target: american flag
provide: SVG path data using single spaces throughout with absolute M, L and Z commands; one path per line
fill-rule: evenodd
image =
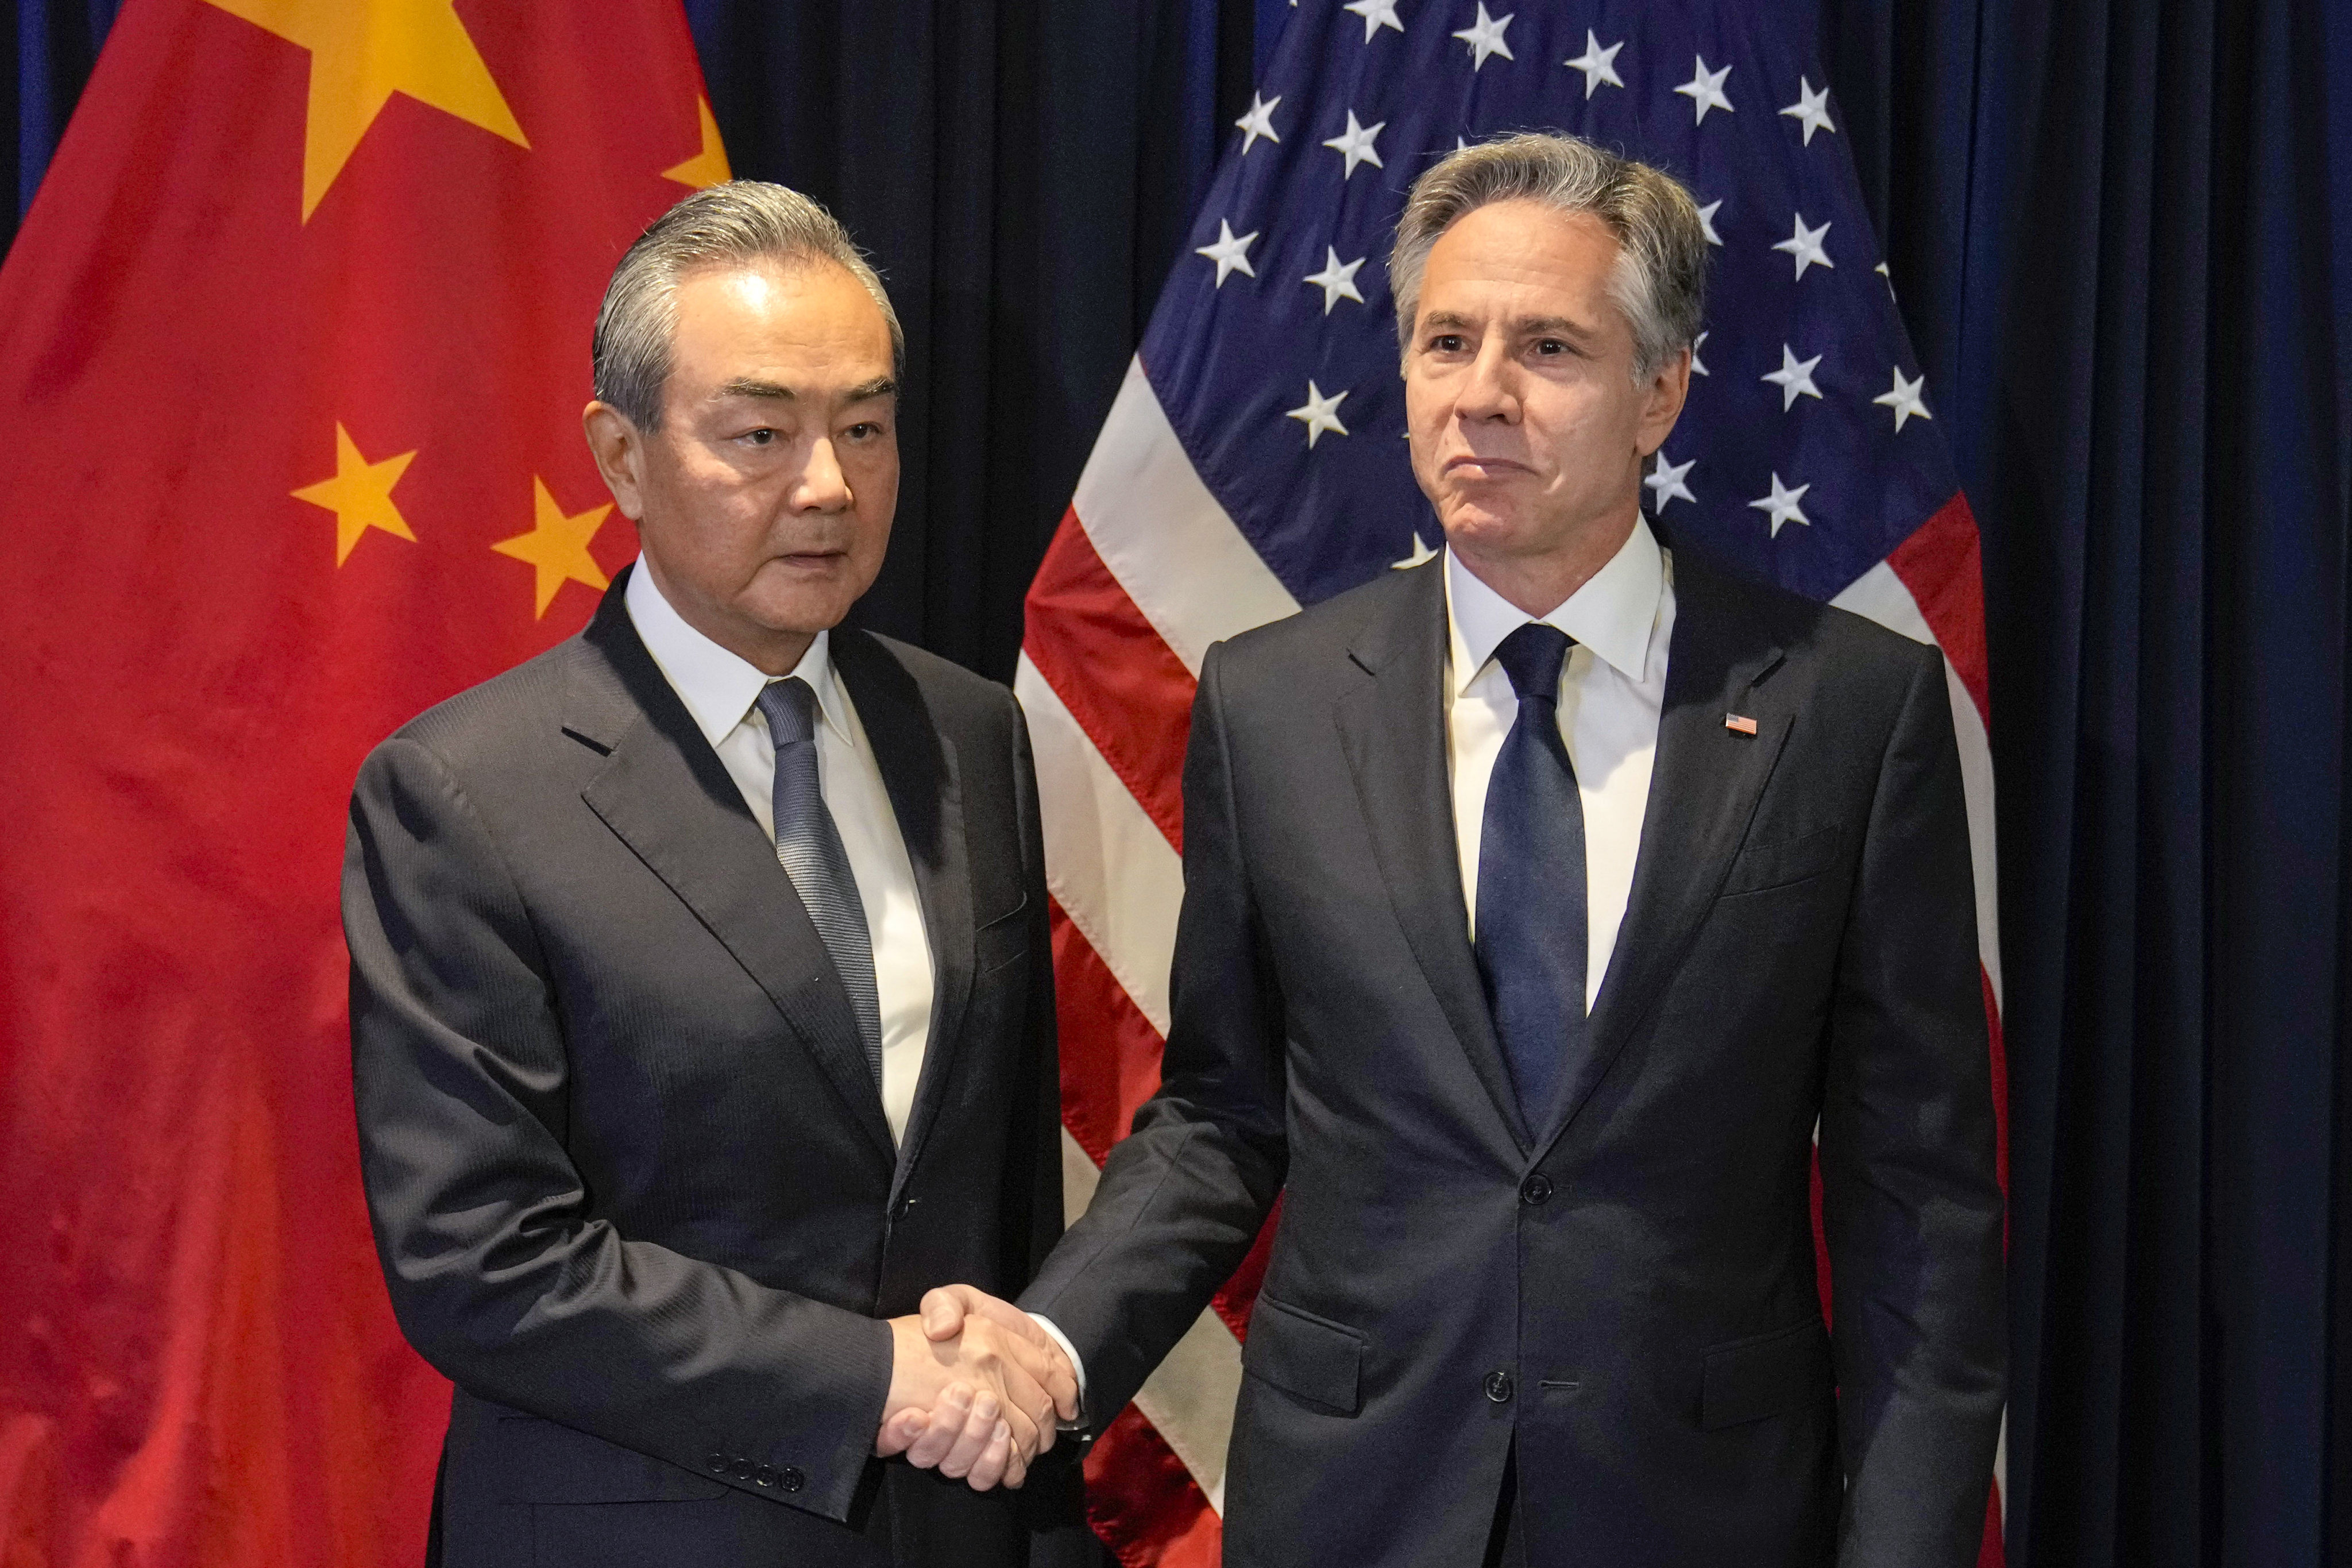
M 1303 0 L 1242 119 L 1031 592 L 1017 687 L 1034 738 L 1046 837 L 1063 1053 L 1066 1194 L 1073 1216 L 1088 1202 L 1108 1151 L 1158 1081 L 1181 881 L 1181 766 L 1196 672 L 1211 644 L 1430 555 L 1443 537 L 1411 474 L 1386 252 L 1412 179 L 1456 145 L 1525 128 L 1568 131 L 1675 174 L 1696 192 L 1710 238 L 1710 300 L 1685 414 L 1647 477 L 1643 506 L 1671 535 L 1746 571 L 1939 645 L 1946 655 L 1973 834 L 1980 948 L 2001 1095 L 1990 767 L 1978 533 L 1904 331 L 1823 71 L 1778 9 L 1727 0 L 1520 0 L 1509 10 L 1470 0 Z M 1214 1563 L 1239 1355 L 1267 1243 L 1250 1260 L 1095 1447 L 1087 1464 L 1097 1530 L 1127 1563 Z M 1982 1561 L 2000 1562 L 1997 1488 Z

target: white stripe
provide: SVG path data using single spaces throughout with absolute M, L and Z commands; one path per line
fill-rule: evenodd
M 1982 714 L 1948 657 L 1945 664 L 1965 794 L 1975 886 L 1979 955 L 1998 1008 L 2002 1005 L 2003 989 L 1998 939 L 1997 872 L 1992 762 Z M 1937 640 L 1911 593 L 1890 565 L 1882 561 L 1830 602 L 1919 642 L 1937 647 Z
M 1073 507 L 1099 557 L 1181 661 L 1196 676 L 1210 644 L 1296 612 L 1299 606 L 1204 486 L 1156 397 L 1139 359 L 1134 359 L 1075 490 Z
M 1048 889 L 1123 989 L 1163 1038 L 1170 1026 L 1169 974 L 1182 889 L 1181 859 L 1166 839 L 1025 653 L 1019 660 L 1013 689 L 1025 712 L 1034 754 L 1044 833 Z
M 1225 1464 L 1241 1375 L 1240 1346 L 1229 1327 L 1212 1309 L 1204 1311 L 1135 1395 L 1135 1405 L 1184 1464 L 1213 1509 L 1222 1516 Z M 1073 1224 L 1091 1200 L 1100 1176 L 1092 1161 L 1065 1128 L 1062 1136 L 1065 1208 Z
M 2008 1414 L 2004 1407 L 1997 1443 L 1993 1477 L 1996 1500 L 2000 1506 L 2001 1521 L 2005 1529 L 2008 1510 L 2007 1500 L 2007 1456 Z

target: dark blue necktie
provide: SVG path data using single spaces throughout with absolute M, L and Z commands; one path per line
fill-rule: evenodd
M 1572 639 L 1555 627 L 1530 622 L 1510 634 L 1495 651 L 1518 698 L 1518 714 L 1499 752 L 1486 796 L 1480 842 L 1475 947 L 1491 1013 L 1528 1131 L 1540 1136 L 1563 1068 L 1581 1058 L 1586 1027 L 1587 910 L 1584 823 L 1577 779 L 1560 734 L 1557 709 L 1558 687 Z
M 768 726 L 776 754 L 772 802 L 776 852 L 833 962 L 847 994 L 868 1063 L 878 1087 L 881 1080 L 881 1047 L 877 990 L 869 933 L 862 903 L 836 825 L 821 795 L 814 731 L 815 699 L 813 689 L 797 677 L 769 683 L 756 703 Z

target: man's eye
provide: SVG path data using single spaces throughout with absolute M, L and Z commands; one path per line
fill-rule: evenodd
M 746 433 L 742 438 L 758 447 L 765 447 L 772 444 L 776 437 L 776 433 L 772 428 L 761 427 Z
M 1559 339 L 1543 339 L 1537 342 L 1535 348 L 1538 354 L 1543 356 L 1555 356 L 1570 353 L 1570 345 Z
M 1459 334 L 1439 334 L 1431 341 L 1430 347 L 1433 352 L 1449 353 L 1461 352 L 1464 341 Z
M 862 442 L 872 439 L 880 433 L 879 426 L 872 422 L 861 422 L 851 426 L 845 434 L 851 440 Z

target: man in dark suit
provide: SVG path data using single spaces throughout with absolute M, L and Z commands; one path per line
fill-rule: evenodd
M 1528 136 L 1456 153 L 1416 183 L 1393 258 L 1413 467 L 1448 535 L 1446 554 L 1213 648 L 1202 669 L 1185 776 L 1185 879 L 1163 1083 L 1023 1303 L 1067 1335 L 1096 1419 L 1116 1413 L 1237 1264 L 1285 1188 L 1284 1212 L 1246 1338 L 1227 1473 L 1224 1561 L 1234 1568 L 1318 1563 L 1953 1568 L 1975 1563 L 2002 1400 L 2001 1223 L 1962 788 L 1937 651 L 1660 546 L 1637 508 L 1643 468 L 1680 414 L 1699 316 L 1706 240 L 1689 194 L 1667 177 L 1570 139 Z M 1817 1126 L 1835 1307 L 1832 1336 L 1818 1300 L 1807 1173 Z
M 344 889 L 358 1114 L 369 1202 L 395 1310 L 409 1340 L 457 1385 L 436 1493 L 433 1548 L 444 1563 L 1015 1564 L 1086 1551 L 1072 1468 L 1011 1494 L 1076 1395 L 1051 1339 L 1013 1313 L 928 1338 L 915 1315 L 927 1289 L 955 1279 L 1008 1296 L 1026 1282 L 1059 1232 L 1058 1090 L 1040 840 L 1026 730 L 1009 692 L 908 647 L 836 626 L 878 570 L 896 503 L 898 328 L 878 281 L 827 214 L 782 187 L 740 183 L 698 193 L 651 226 L 617 268 L 597 325 L 589 443 L 644 547 L 581 636 L 415 720 L 369 757 L 354 790 Z M 876 1462 L 898 1415 L 944 1452 L 943 1475 Z

